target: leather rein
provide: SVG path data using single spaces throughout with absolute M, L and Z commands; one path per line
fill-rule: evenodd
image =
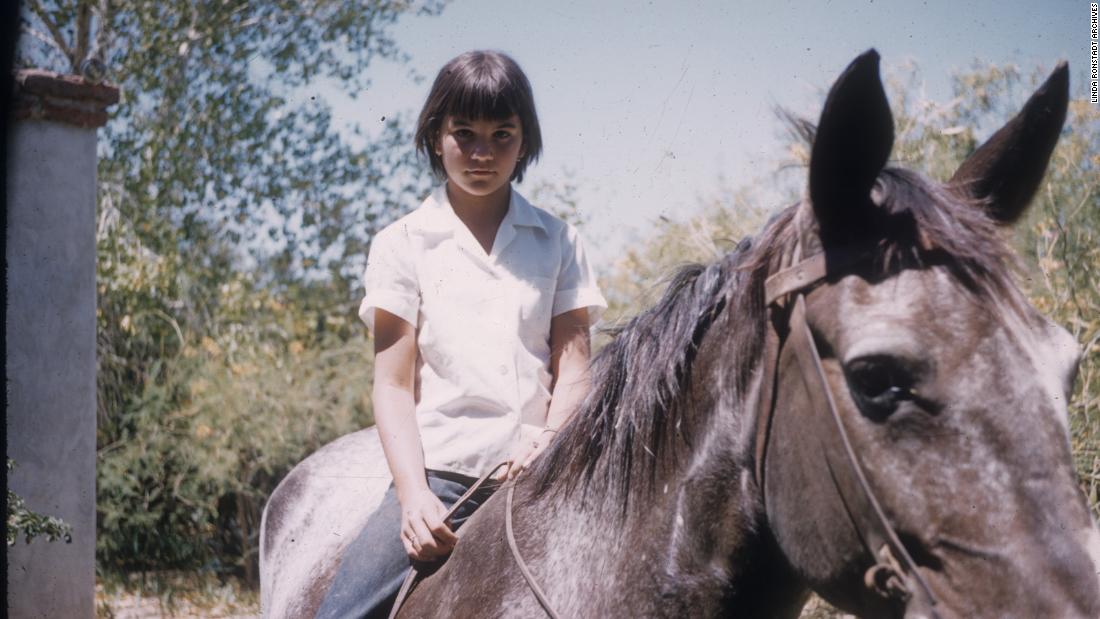
M 765 298 L 770 322 L 774 327 L 787 317 L 785 333 L 777 329 L 769 330 L 764 366 L 772 368 L 765 377 L 762 406 L 757 415 L 755 477 L 760 493 L 764 497 L 764 474 L 768 440 L 776 408 L 776 391 L 782 350 L 786 345 L 794 351 L 801 382 L 814 411 L 827 412 L 826 416 L 810 415 L 819 420 L 821 451 L 835 487 L 865 548 L 875 561 L 864 573 L 864 587 L 883 598 L 907 604 L 911 610 L 931 619 L 940 617 L 935 596 L 885 514 L 862 469 L 838 411 L 805 315 L 805 294 L 828 278 L 844 273 L 854 264 L 867 258 L 864 251 L 831 251 L 813 255 L 773 274 L 765 281 Z M 505 535 L 514 559 L 528 585 L 549 617 L 560 619 L 524 561 L 517 545 L 512 525 L 514 485 L 508 484 L 505 509 Z M 417 581 L 418 573 L 415 566 L 405 579 L 389 617 L 394 619 L 401 605 Z M 472 486 L 445 515 L 447 519 L 505 463 L 501 463 Z
M 766 375 L 756 427 L 755 478 L 762 497 L 767 497 L 764 488 L 768 438 L 776 411 L 778 378 L 783 347 L 790 347 L 794 353 L 797 372 L 812 409 L 810 427 L 802 431 L 819 442 L 820 452 L 849 519 L 866 550 L 876 561 L 864 572 L 864 587 L 880 597 L 905 604 L 920 617 L 939 618 L 936 598 L 884 512 L 866 477 L 841 418 L 823 369 L 822 362 L 806 319 L 805 295 L 820 283 L 848 272 L 853 265 L 867 259 L 867 251 L 858 250 L 834 250 L 818 253 L 770 276 L 765 283 L 765 299 L 772 328 L 767 337 L 765 363 L 771 373 Z M 787 329 L 782 329 L 784 315 Z

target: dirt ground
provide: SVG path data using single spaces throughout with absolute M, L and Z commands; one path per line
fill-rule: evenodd
M 98 583 L 96 591 L 96 615 L 98 619 L 158 619 L 162 618 L 191 619 L 261 619 L 259 604 L 254 595 L 242 594 L 232 586 L 159 595 L 154 591 L 126 590 L 118 589 L 110 590 Z
M 243 592 L 233 585 L 209 586 L 181 593 L 173 592 L 170 597 L 163 598 L 155 593 L 130 590 L 109 590 L 102 584 L 98 584 L 96 593 L 97 619 L 261 619 L 259 604 L 254 593 Z M 854 619 L 852 615 L 839 613 L 814 595 L 801 614 L 801 619 Z

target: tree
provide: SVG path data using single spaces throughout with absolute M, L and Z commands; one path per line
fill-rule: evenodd
M 31 0 L 24 18 L 25 44 L 20 48 L 22 64 L 79 72 L 86 60 L 105 64 L 108 78 L 120 85 L 123 94 L 101 141 L 100 183 L 104 193 L 100 205 L 105 226 L 124 221 L 145 246 L 162 253 L 172 246 L 186 257 L 212 262 L 209 253 L 224 254 L 218 243 L 244 241 L 258 259 L 269 258 L 284 272 L 309 267 L 308 261 L 324 255 L 330 268 L 347 273 L 347 258 L 361 256 L 377 219 L 395 211 L 405 191 L 419 188 L 409 140 L 398 119 L 390 119 L 368 143 L 358 147 L 343 139 L 323 100 L 294 104 L 291 95 L 324 79 L 353 95 L 371 86 L 366 68 L 376 59 L 401 60 L 405 58 L 386 31 L 404 13 L 438 13 L 440 1 L 347 3 L 330 0 L 303 4 L 286 0 L 266 3 L 228 2 L 83 1 L 50 5 Z
M 444 0 L 343 2 L 337 0 L 249 2 L 239 0 L 161 1 L 28 0 L 23 9 L 19 64 L 109 80 L 120 86 L 122 98 L 99 137 L 98 258 L 98 560 L 105 571 L 207 566 L 248 569 L 254 561 L 257 513 L 281 472 L 324 441 L 370 420 L 361 396 L 367 364 L 348 369 L 347 359 L 362 360 L 362 332 L 354 328 L 354 287 L 373 232 L 413 204 L 427 186 L 404 118 L 391 118 L 370 129 L 335 127 L 326 102 L 304 93 L 321 83 L 353 94 L 370 87 L 369 68 L 376 60 L 402 62 L 407 59 L 388 33 L 399 17 L 440 13 Z

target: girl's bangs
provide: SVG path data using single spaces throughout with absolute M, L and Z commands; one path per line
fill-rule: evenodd
M 443 106 L 444 114 L 471 120 L 503 120 L 515 115 L 519 109 L 516 90 L 505 80 L 496 79 L 491 75 L 475 75 L 470 80 L 459 83 Z

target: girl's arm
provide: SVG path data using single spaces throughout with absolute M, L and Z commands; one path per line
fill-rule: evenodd
M 590 356 L 588 308 L 580 308 L 554 316 L 551 321 L 550 336 L 551 350 L 550 369 L 553 377 L 552 394 L 545 428 L 530 446 L 522 445 L 505 475 L 509 479 L 514 478 L 534 460 L 550 442 L 557 430 L 567 423 L 589 390 L 590 384 L 588 368 Z
M 407 321 L 389 312 L 375 308 L 375 359 L 373 397 L 374 414 L 382 445 L 402 509 L 401 538 L 409 556 L 416 560 L 426 561 L 447 554 L 452 548 L 457 538 L 442 519 L 447 510 L 427 485 L 422 447 L 415 416 L 415 367 L 417 352 L 415 328 Z
M 551 349 L 550 367 L 553 378 L 551 389 L 552 395 L 547 418 L 546 429 L 555 431 L 569 421 L 572 415 L 589 390 L 590 385 L 588 368 L 590 357 L 590 344 L 588 312 L 587 308 L 580 308 L 552 317 L 550 333 Z

